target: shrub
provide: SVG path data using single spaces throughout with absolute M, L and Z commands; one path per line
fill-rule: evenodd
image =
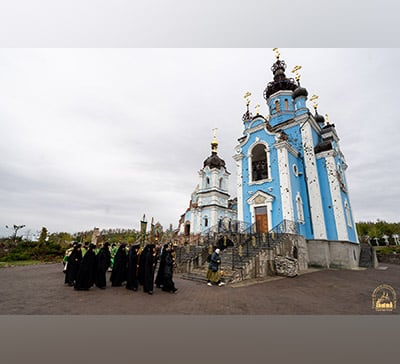
M 28 241 L 23 241 L 16 246 L 10 249 L 8 253 L 4 255 L 0 258 L 0 261 L 10 262 L 10 261 L 33 260 L 48 261 L 52 261 L 62 259 L 64 253 L 64 249 L 61 244 L 55 243 L 43 243 Z
M 374 247 L 377 253 L 384 254 L 400 254 L 400 246 L 381 246 L 377 247 Z

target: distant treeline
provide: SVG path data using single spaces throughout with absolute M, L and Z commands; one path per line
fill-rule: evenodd
M 33 241 L 27 237 L 15 235 L 7 238 L 0 238 L 0 261 L 7 262 L 12 261 L 27 260 L 53 261 L 62 259 L 66 249 L 70 247 L 73 241 L 78 241 L 84 244 L 92 241 L 93 230 L 71 234 L 66 232 L 48 233 L 47 229 L 43 227 L 38 240 Z M 375 246 L 377 237 L 379 245 L 385 245 L 385 235 L 392 246 L 394 243 L 393 235 L 400 235 L 400 223 L 389 223 L 383 220 L 378 220 L 375 222 L 360 222 L 356 223 L 357 230 L 360 242 L 368 242 L 368 239 Z M 140 232 L 133 229 L 118 229 L 105 229 L 100 231 L 99 242 L 106 241 L 112 243 L 124 242 L 131 244 L 137 241 L 140 237 Z M 160 240 L 162 239 L 163 231 L 161 231 Z M 165 233 L 171 233 L 170 230 Z
M 70 234 L 66 232 L 48 233 L 47 229 L 43 227 L 38 239 L 33 239 L 28 236 L 16 236 L 16 234 L 6 238 L 0 238 L 0 262 L 7 262 L 25 260 L 54 261 L 62 259 L 66 250 L 71 246 L 71 243 L 76 241 L 84 244 L 92 242 L 93 230 Z M 114 229 L 106 229 L 100 230 L 97 239 L 98 243 L 109 242 L 110 244 L 122 242 L 129 244 L 137 242 L 140 237 L 140 232 L 134 229 L 125 229 L 118 228 Z M 165 233 L 160 228 L 159 233 L 160 240 Z M 171 234 L 171 231 L 166 232 Z
M 389 223 L 383 220 L 378 220 L 375 222 L 360 222 L 356 223 L 357 230 L 360 242 L 367 242 L 369 237 L 372 244 L 375 244 L 375 238 L 379 239 L 378 240 L 379 244 L 384 244 L 385 240 L 383 237 L 386 235 L 391 245 L 394 243 L 393 235 L 400 235 L 400 223 Z
M 38 240 L 33 240 L 23 236 L 18 237 L 14 236 L 0 239 L 0 261 L 8 262 L 12 261 L 29 260 L 52 261 L 62 259 L 66 250 L 70 247 L 72 242 L 77 241 L 83 244 L 92 242 L 93 230 L 71 234 L 66 232 L 61 232 L 48 234 L 47 229 L 43 227 Z M 134 242 L 138 239 L 139 234 L 136 230 L 122 229 L 110 229 L 100 231 L 99 242 L 107 241 L 111 243 L 117 243 L 123 241 L 129 244 Z

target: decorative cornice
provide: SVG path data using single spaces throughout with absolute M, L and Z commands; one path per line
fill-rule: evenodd
M 280 90 L 276 92 L 268 97 L 267 102 L 268 104 L 271 100 L 272 99 L 281 96 L 292 96 L 293 92 L 294 91 L 288 90 Z
M 306 114 L 303 114 L 299 116 L 295 116 L 294 118 L 290 119 L 283 123 L 278 124 L 273 127 L 272 126 L 272 131 L 275 132 L 293 127 L 294 126 L 299 125 L 303 126 L 306 122 L 309 122 L 312 127 L 319 133 L 321 132 L 321 128 L 310 113 Z
M 315 153 L 316 159 L 326 158 L 329 157 L 335 157 L 337 154 L 335 150 L 330 150 L 328 151 L 323 151 L 316 154 Z
M 265 128 L 265 125 L 264 124 L 260 124 L 260 125 L 253 127 L 251 127 L 247 129 L 246 130 L 247 133 L 253 133 L 257 131 L 261 130 Z
M 282 149 L 284 148 L 288 150 L 294 157 L 298 157 L 299 156 L 299 152 L 294 149 L 287 141 L 283 140 L 284 141 L 279 141 L 274 144 L 275 148 L 278 149 Z
M 252 204 L 255 199 L 260 196 L 266 199 L 266 202 L 272 202 L 275 198 L 274 196 L 267 193 L 263 191 L 257 190 L 252 196 L 247 199 L 247 203 Z
M 230 197 L 229 193 L 224 192 L 218 189 L 210 189 L 206 190 L 202 190 L 198 192 L 198 195 L 203 195 L 201 196 L 203 199 L 204 195 L 209 194 L 216 193 L 225 196 Z
M 276 135 L 276 132 L 272 126 L 271 128 L 270 123 L 266 122 L 265 123 L 256 127 L 247 129 L 245 131 L 245 135 L 238 139 L 238 140 L 240 144 L 239 145 L 235 147 L 235 149 L 240 148 L 247 143 L 250 137 L 250 134 L 252 134 L 257 131 L 264 130 L 267 134 L 272 136 Z
M 222 170 L 222 174 L 227 175 L 231 175 L 231 174 L 225 167 L 221 168 L 211 168 L 208 166 L 204 166 L 199 172 L 200 175 L 204 175 L 206 170 L 210 171 L 211 173 L 215 173 L 219 174 Z
M 198 208 L 203 212 L 204 209 L 207 208 L 211 207 L 213 208 L 217 208 L 225 210 L 225 212 L 230 212 L 235 213 L 236 210 L 235 210 L 231 208 L 216 204 L 208 204 L 206 205 L 202 205 L 202 206 Z
M 269 183 L 273 181 L 273 179 L 271 178 L 266 178 L 268 179 L 264 179 L 256 181 L 249 181 L 248 183 L 250 186 L 255 185 L 261 185 L 265 183 Z

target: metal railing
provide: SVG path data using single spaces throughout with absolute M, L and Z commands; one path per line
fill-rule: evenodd
M 189 243 L 183 246 L 176 247 L 176 261 L 181 270 L 189 271 L 204 265 L 207 260 L 207 256 L 217 247 L 225 251 L 224 257 L 225 263 L 230 259 L 232 270 L 240 268 L 254 256 L 264 249 L 272 249 L 279 244 L 290 235 L 299 235 L 299 223 L 288 220 L 284 220 L 266 233 L 257 232 L 256 224 L 250 225 L 243 222 L 233 222 L 230 229 L 222 228 L 220 224 L 209 229 L 203 235 L 193 236 Z

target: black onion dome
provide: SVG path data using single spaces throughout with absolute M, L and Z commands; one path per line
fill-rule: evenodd
M 225 161 L 220 158 L 217 154 L 218 153 L 213 152 L 211 156 L 207 158 L 204 162 L 204 169 L 207 165 L 210 169 L 214 168 L 218 168 L 219 169 L 223 167 L 223 168 L 227 168 L 225 166 Z
M 271 69 L 274 75 L 274 81 L 268 83 L 267 87 L 264 91 L 264 97 L 266 100 L 273 94 L 281 90 L 287 90 L 294 91 L 298 86 L 296 82 L 291 78 L 287 78 L 284 72 L 286 68 L 285 62 L 278 59 L 273 65 Z
M 316 114 L 314 117 L 315 121 L 317 121 L 317 123 L 321 124 L 325 124 L 325 118 L 321 115 L 317 113 Z
M 243 114 L 242 119 L 243 122 L 245 122 L 253 119 L 253 116 L 251 112 L 247 109 L 247 111 Z
M 302 87 L 298 86 L 294 91 L 292 96 L 294 100 L 295 99 L 298 97 L 302 96 L 307 97 L 308 95 L 308 93 L 306 89 Z

